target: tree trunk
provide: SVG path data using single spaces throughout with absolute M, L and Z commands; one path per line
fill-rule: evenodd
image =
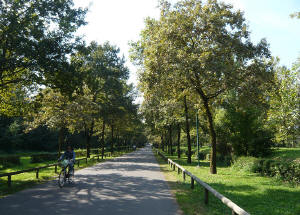
M 62 156 L 61 155 L 62 147 L 64 143 L 65 135 L 65 128 L 61 127 L 63 128 L 60 128 L 59 132 L 58 147 L 58 157 Z
M 169 153 L 169 141 L 167 129 L 164 131 L 164 138 L 165 136 L 164 141 L 165 149 L 166 153 Z
M 177 126 L 178 131 L 176 132 L 178 132 L 177 143 L 177 155 L 179 159 L 181 156 L 180 146 L 180 142 L 181 128 L 179 122 Z
M 212 147 L 211 152 L 210 169 L 211 174 L 215 174 L 217 173 L 216 162 L 216 133 L 214 128 L 213 119 L 209 105 L 208 100 L 209 99 L 203 99 L 204 106 L 206 111 L 206 113 L 208 120 L 209 127 L 211 139 L 211 145 Z
M 190 165 L 191 161 L 191 145 L 190 132 L 189 123 L 188 108 L 187 103 L 186 96 L 184 96 L 184 100 L 185 114 L 186 128 L 187 140 L 188 150 L 188 154 L 187 163 L 189 163 Z
M 114 142 L 114 126 L 115 125 L 111 124 L 111 152 L 113 155 L 114 148 L 113 150 Z
M 93 134 L 94 122 L 93 120 L 91 127 L 90 128 L 86 128 L 86 157 L 89 158 L 90 158 L 90 141 Z
M 172 125 L 170 125 L 169 128 L 169 137 L 170 151 L 171 155 L 173 155 L 173 149 L 172 134 Z
M 105 130 L 105 121 L 103 120 L 102 134 L 101 143 L 102 150 L 101 155 L 103 161 L 104 156 L 104 152 L 105 148 L 104 150 L 105 145 L 104 147 L 105 143 L 104 145 Z
M 161 136 L 161 146 L 163 152 L 164 150 L 164 146 L 163 133 Z

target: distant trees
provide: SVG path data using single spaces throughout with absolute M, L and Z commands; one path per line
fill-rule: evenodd
M 216 174 L 216 151 L 217 137 L 214 124 L 214 110 L 216 103 L 220 101 L 220 96 L 231 90 L 240 91 L 256 92 L 256 89 L 270 80 L 273 76 L 268 46 L 264 40 L 255 46 L 249 39 L 249 33 L 242 14 L 240 11 L 234 11 L 232 6 L 212 0 L 203 3 L 198 0 L 187 1 L 183 0 L 173 6 L 165 0 L 160 2 L 161 16 L 159 20 L 149 19 L 146 20 L 146 26 L 141 35 L 140 41 L 132 45 L 133 50 L 133 58 L 141 67 L 140 81 L 142 86 L 147 84 L 149 89 L 154 89 L 157 87 L 163 94 L 167 91 L 178 96 L 183 91 L 189 94 L 198 96 L 201 101 L 201 108 L 204 112 L 208 125 L 211 141 L 211 173 Z M 145 88 L 141 88 L 147 101 L 148 92 Z M 163 98 L 157 102 L 161 104 L 167 101 Z M 186 119 L 188 122 L 188 114 Z
M 142 125 L 137 110 L 137 106 L 133 104 L 134 98 L 134 94 L 132 86 L 125 84 L 128 77 L 128 69 L 124 66 L 125 62 L 122 58 L 118 56 L 120 50 L 106 42 L 102 45 L 92 42 L 89 46 L 83 49 L 71 58 L 72 65 L 76 68 L 75 76 L 82 78 L 80 83 L 71 95 L 65 95 L 59 91 L 47 88 L 41 91 L 32 101 L 36 107 L 35 112 L 30 112 L 28 118 L 29 128 L 35 128 L 39 126 L 44 125 L 50 128 L 59 130 L 59 145 L 58 149 L 60 153 L 67 132 L 76 133 L 81 133 L 85 136 L 86 156 L 90 158 L 90 144 L 92 137 L 97 136 L 101 143 L 100 147 L 104 148 L 104 138 L 107 125 L 111 128 L 110 150 L 113 152 L 115 141 L 120 145 L 121 134 L 123 134 L 124 144 L 128 144 L 132 140 L 134 135 L 130 137 L 125 131 L 129 131 L 131 128 L 131 133 L 136 134 L 133 128 Z

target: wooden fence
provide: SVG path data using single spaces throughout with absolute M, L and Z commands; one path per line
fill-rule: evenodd
M 39 177 L 39 173 L 40 169 L 43 169 L 55 166 L 54 170 L 56 174 L 57 172 L 57 165 L 58 167 L 59 163 L 53 163 L 55 164 L 51 164 L 44 166 L 33 168 L 17 171 L 13 172 L 5 173 L 0 174 L 0 178 L 3 177 L 8 177 L 7 183 L 8 187 L 11 187 L 12 183 L 12 175 L 16 175 L 28 172 L 36 172 L 36 179 L 40 178 Z M 80 165 L 80 161 L 85 160 L 86 164 L 88 160 L 88 158 L 82 158 L 80 159 L 76 159 L 77 164 L 78 168 Z
M 40 178 L 39 177 L 39 173 L 40 169 L 43 169 L 55 166 L 55 173 L 57 173 L 57 165 L 58 167 L 59 163 L 53 163 L 55 164 L 51 164 L 39 167 L 22 170 L 13 172 L 5 173 L 0 174 L 0 178 L 3 177 L 8 177 L 7 183 L 8 187 L 11 187 L 12 183 L 12 176 L 28 172 L 36 172 L 36 179 Z M 79 167 L 80 165 L 80 161 L 84 160 L 87 165 L 88 159 L 89 158 L 79 158 L 81 159 L 76 159 L 77 166 Z M 97 161 L 99 161 L 101 156 L 103 156 L 100 154 L 98 154 L 91 157 L 91 159 L 93 159 L 97 158 Z M 129 151 L 133 148 L 131 147 L 123 146 L 125 147 L 118 147 L 121 149 L 126 148 L 126 151 Z M 108 156 L 112 156 L 111 152 L 105 152 L 104 154 L 105 158 Z M 91 151 L 96 150 L 98 149 L 91 149 Z
M 185 169 L 181 166 L 170 159 L 166 157 L 166 156 L 156 149 L 155 148 L 156 153 L 162 157 L 165 161 L 167 161 L 173 171 L 177 170 L 178 174 L 182 173 L 183 177 L 183 181 L 184 180 L 186 179 L 186 175 L 190 177 L 191 179 L 191 189 L 194 189 L 194 185 L 195 181 L 204 188 L 204 203 L 208 205 L 209 199 L 209 192 L 211 193 L 217 198 L 222 201 L 223 205 L 224 204 L 232 210 L 232 215 L 250 215 L 250 214 L 230 200 L 221 194 L 204 182 L 190 172 Z

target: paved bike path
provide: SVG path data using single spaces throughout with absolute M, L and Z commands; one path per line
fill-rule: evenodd
M 6 197 L 0 200 L 0 214 L 11 215 L 28 214 L 33 215 L 37 214 L 42 215 L 52 215 L 56 214 L 63 215 L 81 215 L 85 214 L 92 215 L 120 215 L 176 215 L 182 214 L 179 210 L 178 205 L 171 194 L 150 147 L 148 146 L 140 150 L 106 162 L 87 168 L 75 172 L 76 178 L 74 185 L 67 185 L 61 189 L 57 185 L 57 181 L 51 181 Z

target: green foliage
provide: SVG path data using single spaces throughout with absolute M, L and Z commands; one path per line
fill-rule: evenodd
M 275 177 L 284 181 L 290 182 L 291 183 L 300 184 L 300 163 L 298 162 L 282 160 L 262 159 L 256 163 L 255 170 L 255 172 L 261 173 L 263 175 L 268 176 Z
M 250 157 L 240 156 L 242 157 L 238 157 L 233 163 L 232 168 L 237 171 L 240 171 L 248 173 L 254 173 L 259 171 L 258 162 L 259 164 L 259 159 L 254 157 Z
M 275 81 L 273 89 L 269 94 L 270 100 L 270 107 L 268 111 L 268 124 L 270 128 L 276 131 L 276 143 L 282 143 L 286 146 L 295 146 L 297 136 L 300 135 L 300 95 L 300 84 L 299 80 L 300 74 L 300 59 L 298 62 L 294 64 L 293 68 L 291 70 L 284 67 L 278 67 L 276 71 Z
M 232 6 L 215 0 L 208 1 L 192 0 L 182 0 L 173 5 L 167 1 L 160 1 L 161 17 L 157 20 L 149 18 L 145 21 L 146 26 L 141 35 L 140 41 L 132 44 L 132 60 L 140 66 L 140 81 L 141 89 L 144 95 L 144 102 L 149 112 L 147 118 L 153 119 L 148 125 L 160 130 L 178 120 L 177 114 L 183 118 L 183 111 L 174 110 L 178 101 L 186 96 L 191 98 L 192 104 L 203 112 L 206 118 L 212 146 L 211 173 L 216 173 L 216 154 L 217 142 L 213 116 L 214 105 L 220 102 L 220 96 L 233 89 L 240 94 L 254 95 L 264 90 L 273 77 L 271 58 L 266 41 L 262 40 L 257 44 L 253 44 L 250 40 L 250 35 L 245 20 L 241 11 L 235 11 Z M 262 138 L 259 133 L 257 139 Z M 189 120 L 186 116 L 187 125 Z
M 272 154 L 271 158 L 274 159 L 279 160 L 277 159 L 290 160 L 288 161 L 296 160 L 300 159 L 300 148 L 286 148 L 280 147 L 282 148 L 275 148 L 272 150 Z
M 87 11 L 80 8 L 74 8 L 73 0 L 65 0 L 61 1 L 51 0 L 42 0 L 38 1 L 28 0 L 21 0 L 17 1 L 3 0 L 0 5 L 0 47 L 1 51 L 0 64 L 0 74 L 1 78 L 0 87 L 1 91 L 14 85 L 20 83 L 24 86 L 28 86 L 34 83 L 47 84 L 59 87 L 64 82 L 71 71 L 66 55 L 72 53 L 75 47 L 79 45 L 79 41 L 75 34 L 76 30 L 85 23 L 84 18 Z
M 267 176 L 274 177 L 283 181 L 284 181 L 295 184 L 300 184 L 300 163 L 296 161 L 293 161 L 281 159 L 276 160 L 270 159 L 264 159 L 252 157 L 238 157 L 234 162 L 232 166 L 233 169 L 247 173 L 259 173 L 264 176 Z
M 274 145 L 272 140 L 273 136 L 272 132 L 264 127 L 264 115 L 263 109 L 260 109 L 255 106 L 241 107 L 243 106 L 237 107 L 230 103 L 224 102 L 224 109 L 222 109 L 220 114 L 217 115 L 217 130 L 220 135 L 220 139 L 219 140 L 221 143 L 218 148 L 220 153 L 224 155 L 228 155 L 231 150 L 235 156 L 248 156 L 261 157 L 269 155 L 271 152 L 271 147 Z
M 167 156 L 182 166 L 200 179 L 231 200 L 245 210 L 251 214 L 260 215 L 291 215 L 298 214 L 300 205 L 299 202 L 298 197 L 300 193 L 300 186 L 292 186 L 291 184 L 280 181 L 275 178 L 261 176 L 260 174 L 240 171 L 226 166 L 219 166 L 217 175 L 213 175 L 209 174 L 209 165 L 207 161 L 200 161 L 200 169 L 197 165 L 197 161 L 195 157 L 193 157 L 192 164 L 185 164 L 186 156 L 179 159 L 175 156 Z M 176 199 L 184 213 L 188 215 L 200 215 L 204 214 L 211 215 L 216 215 L 231 214 L 231 210 L 218 199 L 209 194 L 209 205 L 204 205 L 204 189 L 200 186 L 196 185 L 194 189 L 190 189 L 190 179 L 188 176 L 184 182 L 181 174 L 179 176 L 176 171 L 170 172 L 170 168 L 167 163 L 159 158 L 160 163 L 163 170 L 167 169 L 167 175 L 172 174 L 175 178 L 175 180 L 168 180 L 171 186 L 175 185 L 174 194 L 175 192 Z M 255 160 L 258 158 L 250 158 L 250 160 Z M 245 165 L 245 169 L 247 169 L 247 162 Z

